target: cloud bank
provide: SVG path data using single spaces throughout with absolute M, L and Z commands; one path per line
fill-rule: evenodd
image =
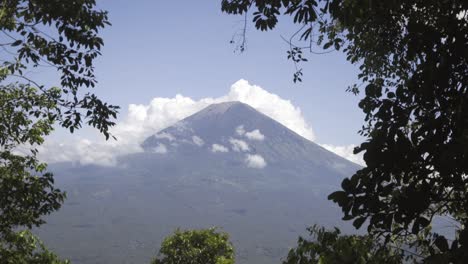
M 147 137 L 161 130 L 174 124 L 178 121 L 203 109 L 211 104 L 232 101 L 239 101 L 248 104 L 268 116 L 274 119 L 300 135 L 310 140 L 315 140 L 315 136 L 312 128 L 305 120 L 300 109 L 296 107 L 288 100 L 283 99 L 277 95 L 269 92 L 258 86 L 249 84 L 246 80 L 241 79 L 232 85 L 230 90 L 227 95 L 216 98 L 203 98 L 197 101 L 179 94 L 172 98 L 154 98 L 148 105 L 134 104 L 129 105 L 127 117 L 117 125 L 113 132 L 119 138 L 127 137 L 129 142 L 135 142 L 138 144 Z M 239 133 L 245 133 L 242 127 Z
M 310 140 L 314 140 L 315 136 L 312 128 L 305 120 L 299 108 L 294 106 L 291 102 L 265 90 L 258 86 L 249 84 L 246 80 L 241 79 L 232 85 L 227 95 L 215 98 L 208 97 L 197 100 L 178 94 L 172 98 L 166 98 L 158 97 L 151 100 L 148 105 L 140 104 L 129 104 L 127 114 L 111 131 L 118 141 L 103 141 L 92 142 L 86 139 L 76 140 L 66 143 L 47 141 L 41 148 L 41 158 L 48 162 L 76 161 L 85 164 L 94 163 L 102 165 L 114 165 L 116 156 L 142 151 L 140 145 L 143 140 L 163 129 L 170 126 L 212 104 L 230 101 L 238 101 L 248 104 L 264 114 L 276 120 L 297 133 Z M 158 136 L 173 141 L 172 135 L 162 133 Z M 202 141 L 193 138 L 194 144 L 201 145 Z M 254 138 L 260 138 L 258 134 L 254 132 L 250 137 Z M 246 131 L 238 131 L 244 135 Z
M 313 141 L 315 137 L 312 127 L 307 123 L 300 109 L 296 107 L 289 101 L 258 86 L 250 84 L 245 80 L 241 79 L 232 85 L 227 95 L 215 98 L 208 97 L 197 100 L 178 94 L 172 98 L 156 97 L 147 104 L 129 104 L 127 115 L 118 121 L 116 126 L 111 131 L 118 141 L 111 140 L 107 141 L 103 140 L 91 141 L 87 139 L 73 139 L 66 143 L 47 140 L 45 144 L 39 147 L 40 159 L 50 163 L 57 162 L 72 161 L 84 164 L 115 165 L 117 156 L 142 151 L 140 144 L 145 139 L 163 129 L 170 126 L 212 104 L 230 101 L 238 101 L 248 104 L 264 114 L 272 118 L 302 136 Z M 263 140 L 264 136 L 259 130 L 245 131 L 243 127 L 238 127 L 237 134 L 251 140 Z M 248 151 L 248 144 L 241 140 L 230 142 L 234 151 Z M 167 133 L 160 133 L 156 137 L 167 139 L 175 144 L 173 136 Z M 193 144 L 201 146 L 205 143 L 198 137 L 192 137 Z M 162 154 L 167 152 L 166 146 L 158 146 L 154 151 Z M 211 147 L 212 151 L 224 152 L 224 149 L 219 146 Z M 334 147 L 335 153 L 344 151 L 339 147 Z M 183 125 L 180 129 L 184 129 Z

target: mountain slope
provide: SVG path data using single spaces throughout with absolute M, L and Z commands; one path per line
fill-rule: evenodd
M 257 153 L 266 158 L 268 164 L 284 166 L 289 166 L 293 163 L 304 163 L 308 166 L 328 167 L 345 173 L 351 169 L 356 169 L 355 165 L 339 156 L 300 136 L 276 121 L 258 111 L 246 104 L 239 102 L 227 102 L 209 106 L 197 113 L 184 119 L 172 126 L 161 131 L 145 140 L 142 145 L 145 150 L 150 152 L 159 146 L 163 145 L 171 152 L 181 153 L 186 152 L 190 154 L 204 150 L 211 150 L 214 143 L 228 148 L 233 146 L 233 141 L 243 140 L 247 144 L 250 151 L 244 151 L 250 153 Z M 258 131 L 257 135 L 263 135 L 263 141 L 248 132 Z M 197 145 L 197 139 L 201 139 L 203 146 Z M 187 144 L 179 148 L 179 143 L 173 142 L 182 142 Z M 241 136 L 239 131 L 244 132 Z
M 38 231 L 45 241 L 63 255 L 71 257 L 74 263 L 148 263 L 157 250 L 162 239 L 176 228 L 196 228 L 218 226 L 230 233 L 237 251 L 237 263 L 279 263 L 281 258 L 286 256 L 288 248 L 294 245 L 299 234 L 303 234 L 307 225 L 317 224 L 346 227 L 340 220 L 342 213 L 325 197 L 332 191 L 337 189 L 343 177 L 349 176 L 359 167 L 305 139 L 248 105 L 236 102 L 212 105 L 146 139 L 142 144 L 144 152 L 120 157 L 117 167 L 75 166 L 68 164 L 57 164 L 53 166 L 58 184 L 68 192 L 68 198 L 63 208 L 48 219 L 49 223 Z

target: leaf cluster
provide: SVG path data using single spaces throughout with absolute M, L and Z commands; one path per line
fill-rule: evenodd
M 367 140 L 355 149 L 355 153 L 363 153 L 367 166 L 342 182 L 342 190 L 328 196 L 342 208 L 345 220 L 353 220 L 354 227 L 359 228 L 366 222 L 369 233 L 384 237 L 388 243 L 396 236 L 425 245 L 428 249 L 427 260 L 461 263 L 468 258 L 468 115 L 468 2 L 460 0 L 365 1 L 351 0 L 295 1 L 267 0 L 223 0 L 222 11 L 231 14 L 242 14 L 251 9 L 262 16 L 254 16 L 255 27 L 260 30 L 275 28 L 279 14 L 291 16 L 294 23 L 298 24 L 302 41 L 310 41 L 314 34 L 312 28 L 318 26 L 317 44 L 325 49 L 332 48 L 345 52 L 348 61 L 359 66 L 358 82 L 347 89 L 357 95 L 362 90 L 364 94 L 359 106 L 365 114 L 365 123 L 360 132 Z M 457 234 L 452 242 L 442 235 L 420 236 L 436 216 L 449 217 L 455 221 Z
M 297 247 L 290 250 L 286 259 L 282 264 L 333 264 L 337 263 L 350 264 L 378 264 L 383 263 L 396 264 L 403 263 L 403 253 L 399 250 L 394 250 L 377 243 L 371 236 L 347 235 L 342 235 L 339 229 L 330 230 L 317 226 L 313 226 L 307 229 L 310 235 L 310 239 L 299 237 Z
M 93 62 L 99 56 L 103 41 L 98 34 L 103 27 L 110 24 L 107 17 L 107 12 L 95 9 L 95 0 L 6 0 L 0 2 L 0 30 L 2 55 L 0 69 L 0 252 L 1 263 L 62 263 L 28 232 L 34 226 L 39 226 L 44 223 L 43 217 L 59 209 L 65 198 L 65 193 L 54 187 L 53 175 L 46 171 L 46 166 L 37 159 L 38 147 L 53 130 L 55 123 L 73 132 L 85 123 L 96 128 L 108 139 L 111 135 L 109 130 L 114 124 L 118 107 L 103 102 L 95 94 L 81 92 L 82 88 L 91 88 L 96 86 Z M 28 76 L 29 70 L 38 67 L 49 67 L 56 70 L 60 75 L 60 87 L 47 87 L 36 82 Z
M 25 231 L 11 232 L 7 233 L 0 242 L 0 258 L 4 264 L 69 264 L 69 260 L 62 260 L 56 255 L 48 250 L 42 242 L 28 230 L 23 230 Z
M 234 248 L 229 240 L 229 236 L 227 233 L 217 231 L 216 228 L 208 228 L 210 229 L 192 230 L 181 230 L 177 229 L 174 234 L 164 239 L 157 258 L 152 261 L 153 264 L 176 264 L 180 263 L 195 264 L 234 264 Z
M 467 258 L 468 246 L 467 218 L 468 202 L 466 195 L 468 191 L 468 86 L 468 55 L 466 51 L 468 40 L 468 21 L 466 17 L 467 4 L 463 1 L 450 1 L 450 5 L 442 1 L 388 1 L 370 4 L 370 2 L 342 1 L 332 10 L 332 14 L 346 28 L 349 45 L 345 50 L 350 61 L 361 64 L 359 77 L 365 86 L 365 96 L 358 105 L 366 115 L 366 124 L 360 132 L 368 139 L 356 149 L 355 153 L 363 152 L 367 166 L 342 183 L 342 191 L 336 192 L 328 197 L 340 205 L 347 219 L 353 219 L 356 227 L 360 227 L 365 220 L 369 221 L 368 230 L 385 236 L 388 240 L 392 235 L 414 236 L 430 225 L 435 216 L 452 216 L 459 225 L 457 236 L 450 246 L 448 239 L 435 233 L 428 241 L 430 259 L 458 262 Z
M 222 0 L 222 11 L 229 14 L 244 15 L 251 11 L 253 16 L 252 20 L 257 30 L 265 31 L 274 29 L 278 22 L 279 15 L 291 16 L 293 23 L 299 25 L 299 30 L 293 34 L 289 40 L 283 39 L 289 44 L 288 59 L 292 60 L 296 69 L 293 78 L 294 83 L 298 82 L 302 82 L 302 69 L 298 67 L 299 63 L 306 62 L 307 60 L 301 51 L 306 50 L 313 54 L 327 53 L 332 51 L 332 47 L 338 50 L 342 47 L 344 40 L 339 36 L 341 31 L 335 21 L 331 21 L 327 18 L 327 14 L 329 7 L 331 1 L 309 0 L 272 0 L 266 1 L 244 0 Z M 315 45 L 324 50 L 323 52 L 313 51 Z M 304 43 L 307 45 L 300 45 L 295 43 L 296 37 L 298 42 Z
M 85 119 L 87 124 L 96 127 L 109 139 L 109 128 L 115 124 L 110 120 L 116 117 L 118 107 L 102 102 L 98 97 L 91 93 L 78 93 L 80 87 L 94 87 L 96 83 L 93 64 L 94 60 L 99 56 L 103 41 L 97 32 L 105 26 L 109 25 L 107 12 L 95 9 L 95 0 L 70 1 L 56 0 L 47 1 L 37 0 L 4 0 L 0 5 L 0 31 L 8 41 L 0 44 L 5 53 L 12 56 L 2 58 L 3 63 L 2 68 L 8 75 L 33 86 L 38 89 L 37 93 L 42 93 L 48 97 L 48 89 L 28 77 L 26 70 L 32 67 L 48 67 L 55 68 L 60 74 L 61 93 L 59 98 L 53 97 L 57 104 L 56 119 L 61 125 L 72 132 L 80 127 Z

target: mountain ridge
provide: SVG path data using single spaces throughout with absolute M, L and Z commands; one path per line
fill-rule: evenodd
M 243 145 L 242 140 L 250 147 L 250 153 L 261 155 L 270 163 L 302 160 L 316 164 L 327 163 L 331 166 L 342 167 L 359 166 L 350 161 L 329 151 L 317 144 L 303 137 L 272 118 L 264 114 L 247 104 L 236 101 L 231 101 L 210 105 L 196 113 L 183 119 L 171 126 L 162 130 L 147 138 L 142 144 L 143 149 L 150 152 L 159 146 L 164 146 L 168 152 L 180 150 L 178 142 L 193 144 L 182 151 L 192 154 L 200 151 L 200 147 L 210 150 L 214 144 L 230 149 L 235 152 L 233 141 Z M 247 136 L 254 131 L 264 139 L 255 139 Z M 203 147 L 196 143 L 203 143 Z M 334 164 L 330 163 L 332 159 Z
M 203 228 L 219 226 L 229 233 L 236 248 L 238 264 L 265 264 L 275 262 L 286 256 L 288 248 L 295 245 L 298 236 L 304 233 L 306 227 L 316 223 L 327 226 L 340 226 L 344 231 L 354 230 L 351 225 L 342 222 L 340 209 L 326 198 L 329 193 L 338 189 L 343 178 L 352 175 L 359 167 L 297 134 L 273 119 L 245 104 L 236 102 L 211 105 L 147 138 L 142 144 L 144 151 L 118 157 L 118 166 L 108 167 L 95 165 L 75 166 L 64 164 L 49 166 L 55 174 L 57 186 L 69 193 L 62 209 L 49 217 L 46 224 L 37 231 L 43 240 L 61 255 L 70 257 L 73 263 L 91 264 L 98 263 L 148 263 L 162 240 L 176 228 Z

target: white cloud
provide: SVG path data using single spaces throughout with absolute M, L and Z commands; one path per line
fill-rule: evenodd
M 245 134 L 245 130 L 243 125 L 239 125 L 241 126 L 236 127 L 236 130 L 235 131 L 237 135 L 242 136 Z
M 156 153 L 163 154 L 167 153 L 167 148 L 164 144 L 160 143 L 159 142 L 158 146 L 155 147 L 153 151 Z
M 260 169 L 265 167 L 267 164 L 262 156 L 261 156 L 257 154 L 251 155 L 253 154 L 247 154 L 245 160 L 246 165 L 251 168 L 256 168 Z
M 172 98 L 164 98 L 158 97 L 151 100 L 148 105 L 140 104 L 130 104 L 126 115 L 111 131 L 118 140 L 112 141 L 99 140 L 92 142 L 85 139 L 73 140 L 66 144 L 60 145 L 59 143 L 50 141 L 42 146 L 42 152 L 41 156 L 46 162 L 67 161 L 74 161 L 95 163 L 103 165 L 114 164 L 116 156 L 125 154 L 143 151 L 140 146 L 143 140 L 161 130 L 197 112 L 211 104 L 232 101 L 238 101 L 248 104 L 264 114 L 272 118 L 302 136 L 310 140 L 314 140 L 315 136 L 311 126 L 307 124 L 300 109 L 294 106 L 291 102 L 265 90 L 258 86 L 249 84 L 246 80 L 241 79 L 232 85 L 230 90 L 226 95 L 215 98 L 207 97 L 197 101 L 179 94 Z M 57 154 L 61 158 L 56 158 L 53 154 Z M 172 140 L 166 136 L 167 140 Z
M 232 85 L 231 89 L 228 95 L 222 98 L 228 99 L 225 101 L 239 101 L 248 104 L 264 114 L 272 118 L 302 136 L 310 140 L 315 140 L 315 136 L 311 126 L 307 124 L 300 109 L 296 107 L 288 100 L 282 98 L 275 94 L 269 92 L 256 85 L 251 85 L 245 80 L 241 79 Z
M 233 150 L 237 152 L 244 152 L 249 151 L 249 147 L 247 143 L 245 141 L 237 139 L 231 138 L 229 140 L 230 144 L 231 142 L 232 148 Z
M 197 145 L 198 146 L 203 146 L 204 144 L 203 138 L 202 140 L 200 137 L 196 136 L 192 136 L 192 139 L 193 143 Z
M 117 164 L 115 159 L 117 155 L 126 153 L 126 150 L 118 149 L 114 148 L 112 145 L 98 144 L 86 139 L 78 139 L 73 142 L 61 143 L 49 140 L 42 145 L 37 147 L 39 151 L 39 158 L 50 163 L 59 162 L 69 162 L 67 161 L 78 162 L 83 165 L 92 164 L 97 164 L 107 166 L 112 166 Z
M 174 141 L 175 140 L 174 135 L 173 137 L 170 133 L 165 132 L 154 134 L 155 138 L 160 139 L 166 139 L 170 141 Z
M 256 129 L 250 132 L 246 132 L 245 135 L 248 139 L 253 140 L 263 141 L 265 137 L 260 131 L 261 130 Z
M 220 152 L 224 153 L 229 152 L 229 149 L 226 147 L 222 145 L 218 144 L 213 144 L 211 150 L 213 153 Z
M 252 85 L 242 79 L 233 84 L 228 94 L 217 98 L 204 98 L 197 101 L 190 98 L 178 94 L 173 98 L 154 98 L 149 105 L 138 105 L 132 104 L 129 106 L 127 118 L 118 124 L 115 130 L 119 134 L 126 134 L 132 132 L 134 138 L 142 140 L 160 130 L 176 123 L 176 122 L 197 112 L 211 104 L 232 101 L 239 101 L 248 104 L 268 116 L 274 119 L 307 139 L 314 140 L 315 138 L 312 128 L 307 123 L 302 115 L 301 110 L 293 105 L 289 100 L 283 99 L 277 95 L 271 93 L 258 86 Z
M 337 146 L 326 144 L 321 144 L 321 146 L 330 151 L 344 158 L 349 160 L 362 166 L 365 166 L 365 162 L 363 159 L 363 154 L 361 153 L 357 155 L 356 156 L 353 152 L 356 145 L 350 144 L 352 145 L 341 146 Z

